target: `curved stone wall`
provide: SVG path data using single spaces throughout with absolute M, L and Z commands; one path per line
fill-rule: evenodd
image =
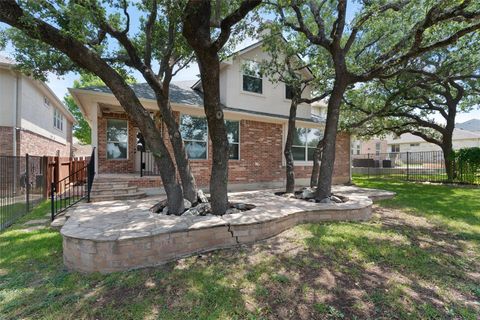
M 187 217 L 167 216 L 152 214 L 147 210 L 156 200 L 124 201 L 120 203 L 110 202 L 84 204 L 75 211 L 62 229 L 64 262 L 68 269 L 83 272 L 100 272 L 105 273 L 152 266 L 158 265 L 190 255 L 222 248 L 234 247 L 239 244 L 250 243 L 274 236 L 298 224 L 310 222 L 329 221 L 353 221 L 366 220 L 371 217 L 372 200 L 363 195 L 355 196 L 349 195 L 350 201 L 340 204 L 320 204 L 294 199 L 286 199 L 275 195 L 270 191 L 235 193 L 230 197 L 232 201 L 253 203 L 257 207 L 247 212 L 222 216 Z

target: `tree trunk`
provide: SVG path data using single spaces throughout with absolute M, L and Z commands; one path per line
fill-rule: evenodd
M 227 192 L 228 174 L 229 147 L 223 111 L 220 102 L 219 72 L 220 62 L 218 54 L 213 53 L 202 55 L 197 55 L 202 82 L 204 97 L 204 107 L 207 118 L 209 135 L 212 142 L 212 163 L 210 183 L 210 188 L 212 212 L 215 215 L 223 215 L 228 208 L 228 196 Z
M 452 182 L 455 178 L 455 171 L 453 153 L 452 138 L 451 134 L 450 137 L 444 135 L 443 138 L 443 145 L 441 146 L 443 153 L 443 155 L 448 182 Z
M 323 148 L 320 167 L 320 177 L 318 181 L 317 188 L 315 196 L 316 200 L 320 201 L 330 197 L 335 159 L 336 143 L 337 130 L 339 119 L 341 101 L 347 86 L 347 83 L 337 76 L 334 87 L 329 100 L 323 142 Z
M 295 127 L 297 107 L 297 99 L 294 97 L 291 102 L 288 123 L 287 135 L 285 143 L 284 154 L 286 162 L 286 193 L 293 193 L 295 188 L 294 160 L 293 158 L 292 149 L 293 142 L 296 128 Z
M 170 141 L 172 145 L 178 172 L 182 183 L 183 192 L 183 196 L 193 204 L 197 202 L 197 188 L 195 178 L 192 172 L 191 167 L 186 152 L 184 143 L 180 133 L 179 126 L 173 115 L 169 99 L 161 99 L 159 102 L 163 120 L 167 128 Z
M 183 210 L 183 192 L 177 181 L 174 164 L 159 132 L 149 114 L 143 107 L 133 90 L 117 72 L 94 52 L 90 50 L 77 40 L 43 21 L 37 20 L 27 14 L 14 2 L 8 2 L 0 4 L 0 20 L 22 31 L 31 38 L 41 41 L 64 53 L 78 66 L 100 77 L 110 89 L 131 120 L 136 124 L 143 135 L 147 144 L 151 151 L 159 168 L 163 184 L 167 195 L 169 211 L 175 214 L 181 214 Z
M 313 158 L 313 163 L 311 177 L 310 183 L 310 187 L 316 187 L 318 183 L 320 172 L 320 161 L 322 153 L 322 150 L 320 146 L 321 141 L 319 141 L 319 143 L 315 149 L 314 151 Z

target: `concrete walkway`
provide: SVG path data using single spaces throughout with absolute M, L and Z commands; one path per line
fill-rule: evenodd
M 364 189 L 352 186 L 336 186 L 332 192 L 349 197 L 349 201 L 345 203 L 320 204 L 296 199 L 288 199 L 274 195 L 275 190 L 250 191 L 229 194 L 229 201 L 255 204 L 255 209 L 239 213 L 221 216 L 202 216 L 190 217 L 152 214 L 149 210 L 161 197 L 151 197 L 133 201 L 109 201 L 93 203 L 82 203 L 71 209 L 68 213 L 70 217 L 61 230 L 64 241 L 64 261 L 70 269 L 86 272 L 98 271 L 109 272 L 156 265 L 188 255 L 243 243 L 249 243 L 273 236 L 297 224 L 308 222 L 348 220 L 353 221 L 370 219 L 372 199 L 392 198 L 394 193 L 380 190 Z

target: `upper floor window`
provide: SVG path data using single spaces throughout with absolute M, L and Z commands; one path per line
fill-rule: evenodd
M 262 76 L 259 64 L 253 61 L 245 61 L 242 67 L 243 91 L 261 94 L 263 93 L 263 83 Z
M 239 152 L 239 121 L 235 121 L 227 120 L 225 122 L 227 130 L 227 136 L 229 144 L 229 159 L 235 160 L 239 160 L 240 159 Z
M 107 119 L 107 159 L 127 159 L 128 153 L 128 121 L 121 119 Z
M 291 85 L 287 85 L 286 83 L 285 88 L 285 99 L 287 99 L 289 100 L 293 99 L 294 94 L 293 87 Z
M 392 144 L 391 147 L 391 152 L 396 153 L 400 152 L 400 145 L 398 144 Z
M 293 159 L 296 161 L 313 161 L 313 155 L 316 148 L 323 135 L 321 130 L 317 129 L 301 128 L 296 128 L 292 149 Z
M 187 154 L 190 159 L 207 159 L 207 154 L 208 150 L 207 143 L 208 139 L 207 122 L 206 118 L 202 117 L 196 117 L 188 115 L 182 114 L 180 122 L 180 130 L 182 138 L 184 141 Z
M 64 118 L 62 113 L 56 109 L 54 109 L 54 114 L 53 123 L 55 128 L 59 130 L 63 131 L 63 118 Z
M 410 147 L 416 147 L 420 146 L 420 143 L 412 143 L 411 142 Z

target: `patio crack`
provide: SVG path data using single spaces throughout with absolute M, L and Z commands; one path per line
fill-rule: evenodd
M 240 243 L 237 236 L 235 236 L 233 230 L 231 228 L 231 224 L 227 224 L 228 232 L 230 232 L 233 238 L 235 238 L 236 243 L 239 244 L 240 244 Z

